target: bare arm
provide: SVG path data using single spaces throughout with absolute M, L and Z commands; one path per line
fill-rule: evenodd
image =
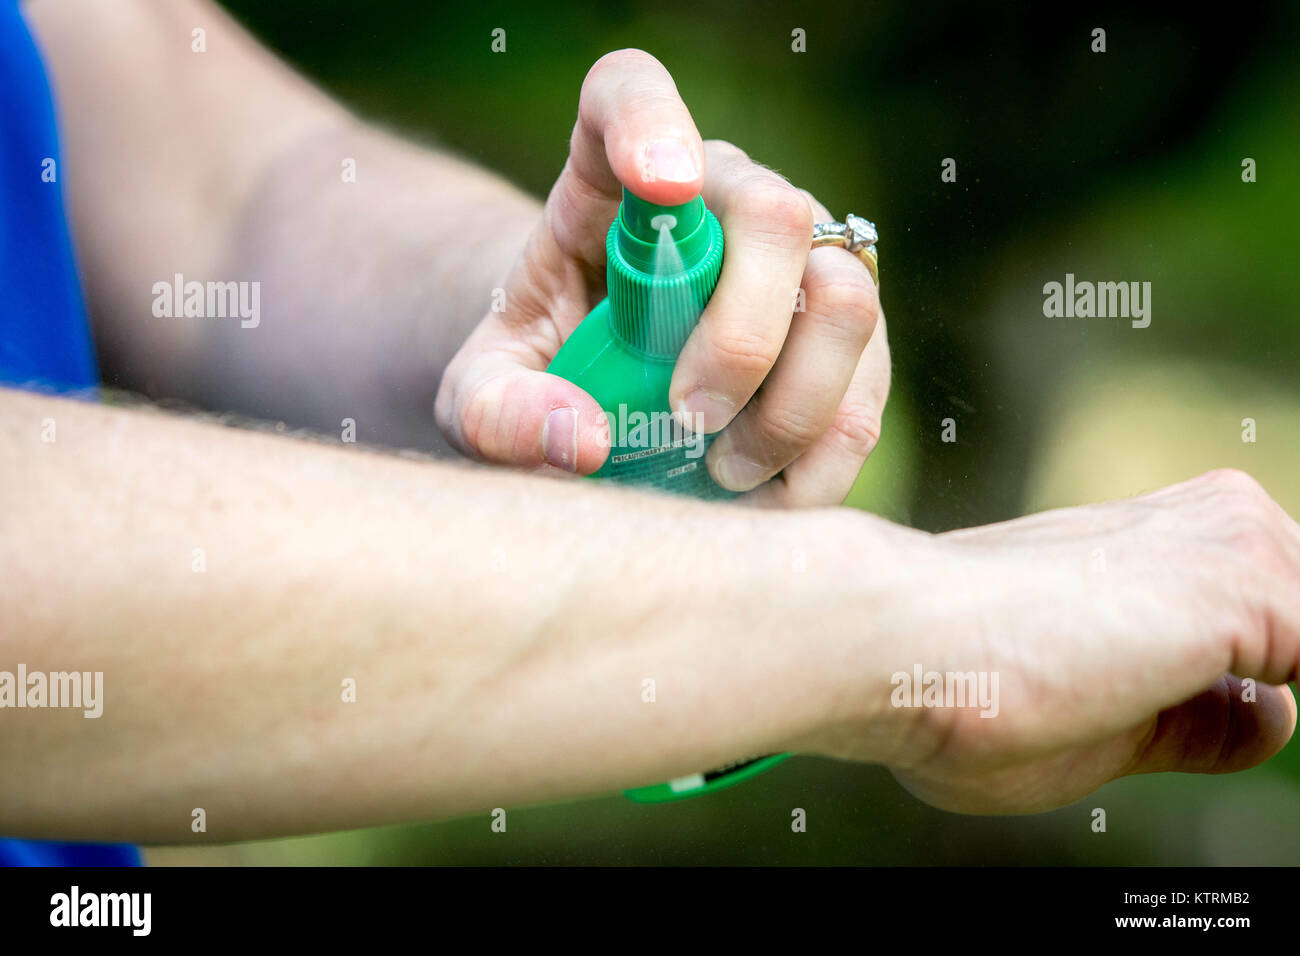
M 598 792 L 667 779 L 807 737 L 828 724 L 877 725 L 882 760 L 906 739 L 905 722 L 883 694 L 862 694 L 863 662 L 883 660 L 870 626 L 891 574 L 865 584 L 853 568 L 897 566 L 926 537 L 858 514 L 815 512 L 779 514 L 666 500 L 484 470 L 418 462 L 10 391 L 0 391 L 0 663 L 0 670 L 104 672 L 103 717 L 87 720 L 80 710 L 0 709 L 0 834 L 185 842 L 193 807 L 207 810 L 209 839 L 227 840 L 419 819 Z M 57 441 L 40 441 L 45 418 L 55 420 Z M 657 703 L 641 700 L 645 678 L 655 680 Z M 356 681 L 356 703 L 342 701 L 343 680 Z M 791 573 L 794 549 L 802 550 L 807 573 Z M 206 571 L 195 573 L 195 548 L 202 548 Z
M 1013 812 L 1057 807 L 1120 775 L 1161 770 L 1232 771 L 1266 760 L 1293 732 L 1296 705 L 1285 686 L 1244 690 L 1225 671 L 1277 685 L 1295 677 L 1300 659 L 1300 529 L 1246 476 L 1220 472 L 1146 497 L 933 538 L 844 511 L 772 515 L 414 463 L 0 391 L 0 663 L 105 672 L 105 716 L 87 721 L 78 711 L 0 710 L 0 833 L 67 838 L 190 839 L 189 810 L 207 809 L 210 839 L 232 839 L 427 817 L 642 784 L 756 752 L 787 748 L 888 763 L 925 800 L 960 811 Z M 365 130 L 265 55 L 209 4 L 37 0 L 31 8 L 71 122 L 66 172 L 102 350 L 116 384 L 322 427 L 355 417 L 363 440 L 423 445 L 437 375 L 523 242 L 534 204 L 486 174 Z M 517 268 L 526 314 L 484 351 L 467 342 L 465 367 L 533 351 L 536 366 L 588 303 L 600 229 L 623 181 L 638 152 L 636 100 L 624 71 L 666 91 L 667 76 L 643 54 L 623 51 L 592 70 L 568 169 Z M 781 503 L 838 500 L 875 439 L 889 367 L 881 336 L 849 367 L 879 305 L 862 274 L 823 275 L 813 286 L 841 294 L 809 316 L 858 318 L 839 408 L 832 428 L 802 436 L 806 481 Z M 174 274 L 265 283 L 265 316 L 258 328 L 153 318 L 152 285 Z M 892 676 L 917 669 L 999 675 L 1002 697 L 993 720 L 974 710 L 894 708 Z M 756 271 L 787 287 L 808 255 L 804 211 L 786 184 L 766 182 L 749 227 L 781 223 L 781 268 Z M 526 464 L 541 456 L 536 430 L 517 427 L 529 406 L 477 416 L 473 375 L 460 380 L 470 417 L 517 444 L 480 457 Z M 711 305 L 714 333 L 744 326 L 750 314 L 720 292 Z M 776 354 L 768 348 L 733 387 L 729 403 L 739 409 Z M 208 29 L 208 54 L 189 53 L 189 30 Z M 748 181 L 747 162 L 726 149 L 732 180 Z M 358 184 L 342 183 L 340 162 L 357 158 Z M 57 420 L 58 442 L 39 441 L 45 417 Z M 1106 575 L 1087 568 L 1098 549 L 1111 557 Z M 342 681 L 357 680 L 357 703 L 341 701 Z M 656 681 L 657 704 L 641 702 L 644 679 Z M 732 268 L 764 265 L 729 252 Z
M 199 0 L 114 0 L 35 0 L 26 10 L 52 72 L 66 156 L 64 175 L 98 343 L 108 380 L 123 388 L 337 432 L 341 418 L 353 417 L 364 440 L 419 447 L 439 446 L 431 409 L 442 369 L 487 308 L 540 214 L 540 204 L 498 178 L 447 155 L 408 143 L 360 122 L 278 61 L 214 4 Z M 262 319 L 256 329 L 229 320 L 156 318 L 151 312 L 153 284 L 180 274 L 195 281 L 260 281 Z M 205 29 L 206 53 L 191 52 L 191 30 Z M 344 182 L 343 160 L 355 160 L 356 182 Z
M 310 444 L 0 389 L 0 670 L 103 672 L 103 716 L 89 720 L 77 709 L 0 708 L 0 832 L 23 836 L 186 841 L 192 808 L 208 811 L 208 839 L 227 840 L 419 819 L 643 785 L 758 753 L 789 749 L 886 763 L 924 799 L 956 811 L 1025 812 L 1060 806 L 1121 775 L 1167 770 L 1225 773 L 1265 761 L 1291 737 L 1297 711 L 1285 683 L 1300 669 L 1300 528 L 1244 474 L 1217 472 L 1138 499 L 1063 511 L 937 538 L 841 509 L 781 512 L 711 505 Z M 996 675 L 999 698 L 914 710 L 896 681 L 918 667 L 929 673 Z M 1098 547 L 1112 556 L 1109 574 L 1088 568 Z M 355 680 L 356 702 L 343 701 L 343 681 Z M 1248 695 L 1232 673 L 1261 682 Z
M 479 461 L 590 472 L 609 454 L 604 416 L 583 389 L 542 373 L 561 343 L 604 293 L 605 234 L 625 185 L 646 200 L 673 205 L 701 195 L 722 221 L 728 247 L 718 287 L 677 364 L 670 394 L 673 408 L 706 432 L 725 430 L 705 461 L 716 481 L 765 505 L 808 506 L 841 503 L 878 438 L 890 379 L 889 349 L 877 290 L 864 264 L 844 249 L 810 249 L 813 222 L 835 218 L 820 202 L 726 142 L 703 141 L 667 70 L 645 52 L 623 49 L 600 58 L 582 84 L 569 156 L 543 207 L 497 177 L 433 150 L 403 142 L 355 119 L 275 59 L 208 0 L 37 0 L 29 8 L 56 80 L 73 218 L 107 378 L 120 387 L 334 432 L 347 417 L 365 440 L 432 450 L 450 445 Z M 189 281 L 260 283 L 261 314 L 255 329 L 227 319 L 154 317 L 153 288 L 180 274 Z M 558 407 L 572 434 L 555 432 L 548 451 L 543 421 Z M 205 53 L 191 52 L 191 32 L 204 29 Z M 448 78 L 445 96 L 473 95 Z

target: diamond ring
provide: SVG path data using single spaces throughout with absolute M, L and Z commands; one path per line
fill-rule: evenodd
M 878 233 L 875 224 L 851 213 L 844 223 L 834 222 L 814 224 L 811 244 L 813 248 L 832 245 L 841 247 L 858 256 L 867 267 L 875 284 L 879 286 L 877 241 Z

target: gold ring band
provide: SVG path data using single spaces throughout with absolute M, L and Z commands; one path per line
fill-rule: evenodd
M 872 277 L 874 283 L 879 287 L 878 252 L 876 248 L 878 233 L 874 223 L 857 216 L 850 214 L 844 223 L 837 222 L 819 223 L 814 225 L 811 247 L 838 246 L 856 255 L 866 266 Z

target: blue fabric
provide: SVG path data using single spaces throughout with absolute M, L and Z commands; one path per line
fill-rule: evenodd
M 64 392 L 91 389 L 98 385 L 98 372 L 64 209 L 53 103 L 43 67 L 15 0 L 0 0 L 0 383 Z M 123 866 L 140 864 L 139 851 L 130 845 L 98 845 L 0 839 L 0 866 L 40 865 Z M 54 173 L 52 182 L 42 177 L 48 168 Z
M 0 383 L 42 386 L 59 390 L 85 389 L 98 383 L 98 375 L 64 210 L 53 104 L 41 61 L 14 0 L 0 0 L 0 334 Z

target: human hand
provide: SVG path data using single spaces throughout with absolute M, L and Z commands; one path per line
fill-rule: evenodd
M 810 248 L 813 222 L 833 219 L 823 205 L 727 142 L 701 140 L 668 72 L 650 54 L 622 49 L 595 63 L 583 85 L 569 159 L 550 194 L 540 221 L 506 283 L 504 311 L 487 314 L 446 369 L 436 404 L 437 421 L 447 439 L 466 455 L 491 463 L 587 475 L 602 466 L 610 447 L 608 420 L 598 404 L 578 386 L 543 371 L 568 336 L 605 293 L 605 239 L 625 185 L 647 201 L 674 206 L 701 194 L 723 224 L 726 254 L 719 285 L 677 362 L 669 395 L 675 410 L 710 434 L 727 427 L 710 450 L 706 464 L 717 482 L 735 491 L 751 491 L 754 501 L 786 507 L 841 503 L 878 438 L 890 377 L 889 351 L 877 291 L 863 263 L 842 248 Z M 805 290 L 805 310 L 792 311 L 797 288 Z
M 901 783 L 925 801 L 945 809 L 971 813 L 1037 812 L 1072 802 L 1119 776 L 1160 771 L 1219 773 L 1246 769 L 1269 758 L 1286 744 L 1296 724 L 1296 702 L 1286 683 L 1300 672 L 1300 528 L 1247 474 L 1220 470 L 1135 499 L 1049 512 L 1006 523 L 937 536 L 932 541 L 939 549 L 917 634 L 898 635 L 898 658 L 884 665 L 888 671 L 982 672 L 999 675 L 996 716 L 981 718 L 978 708 L 921 708 L 889 764 Z M 877 759 L 877 750 L 847 723 L 840 732 L 814 746 L 834 756 Z M 1258 681 L 1251 695 L 1243 679 Z

